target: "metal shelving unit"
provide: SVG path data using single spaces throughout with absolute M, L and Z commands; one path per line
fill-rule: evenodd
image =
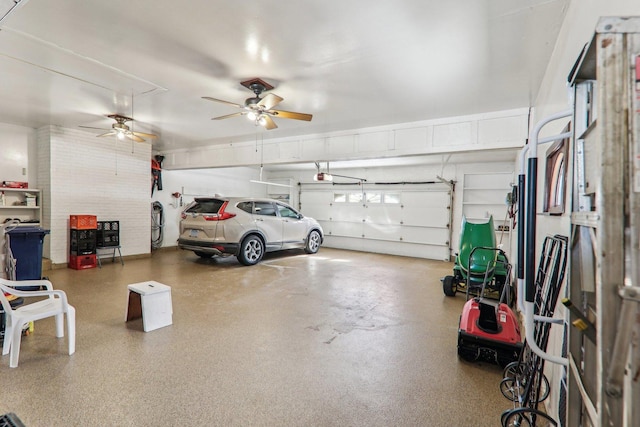
M 592 42 L 585 48 L 569 78 L 575 93 L 574 134 L 574 170 L 571 253 L 571 272 L 567 294 L 575 309 L 567 323 L 568 345 L 567 399 L 565 404 L 568 426 L 640 426 L 640 382 L 633 378 L 640 370 L 640 349 L 637 344 L 640 333 L 639 303 L 640 299 L 640 247 L 640 17 L 624 18 L 607 17 L 599 20 Z M 596 330 L 596 339 L 589 338 L 579 322 L 580 318 Z

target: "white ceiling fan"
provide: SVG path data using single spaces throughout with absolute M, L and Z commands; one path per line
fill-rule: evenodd
M 144 138 L 154 139 L 158 136 L 154 134 L 132 131 L 126 123 L 134 120 L 132 118 L 117 114 L 111 114 L 106 116 L 116 121 L 112 125 L 112 129 L 107 132 L 97 135 L 99 137 L 115 136 L 122 140 L 126 138 L 138 142 L 143 142 L 147 140 Z M 86 126 L 78 126 L 82 128 L 106 130 L 101 128 Z

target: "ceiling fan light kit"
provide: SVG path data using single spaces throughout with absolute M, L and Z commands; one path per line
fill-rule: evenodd
M 264 92 L 275 88 L 260 78 L 256 78 L 241 82 L 241 85 L 253 91 L 255 96 L 246 99 L 242 105 L 231 102 L 210 97 L 202 97 L 203 99 L 226 104 L 245 110 L 240 112 L 212 118 L 212 120 L 220 120 L 244 115 L 257 126 L 262 126 L 267 130 L 278 128 L 273 118 L 274 117 L 307 121 L 311 121 L 313 115 L 309 114 L 272 109 L 284 99 L 272 93 L 267 94 L 262 98 L 259 96 Z
M 155 139 L 158 135 L 134 131 L 131 131 L 130 127 L 125 123 L 133 120 L 132 118 L 117 114 L 111 114 L 106 116 L 111 119 L 115 120 L 110 131 L 97 135 L 99 137 L 116 136 L 119 140 L 123 140 L 125 138 L 138 142 L 144 142 L 146 138 Z M 101 129 L 99 128 L 84 126 L 79 126 L 83 128 L 94 129 Z

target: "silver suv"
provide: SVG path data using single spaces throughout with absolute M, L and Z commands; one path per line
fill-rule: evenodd
M 305 217 L 286 204 L 272 199 L 225 197 L 197 198 L 183 210 L 178 243 L 179 248 L 192 251 L 201 258 L 209 258 L 215 255 L 220 256 L 234 255 L 242 265 L 254 265 L 261 260 L 265 252 L 298 248 L 304 248 L 306 253 L 315 254 L 323 241 L 323 230 L 314 218 Z

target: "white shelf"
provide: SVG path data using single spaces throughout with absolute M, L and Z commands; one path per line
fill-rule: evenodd
M 39 189 L 27 188 L 6 187 L 0 187 L 0 191 L 11 192 L 21 192 L 19 193 L 26 192 L 30 192 L 39 193 L 40 191 Z
M 23 221 L 34 221 L 32 222 L 24 222 L 19 226 L 40 226 L 42 222 L 41 197 L 41 190 L 29 188 L 8 188 L 0 187 L 0 193 L 4 193 L 4 205 L 0 205 L 0 223 L 4 223 L 7 218 L 14 218 Z M 26 206 L 27 195 L 34 195 L 36 199 L 36 206 Z

